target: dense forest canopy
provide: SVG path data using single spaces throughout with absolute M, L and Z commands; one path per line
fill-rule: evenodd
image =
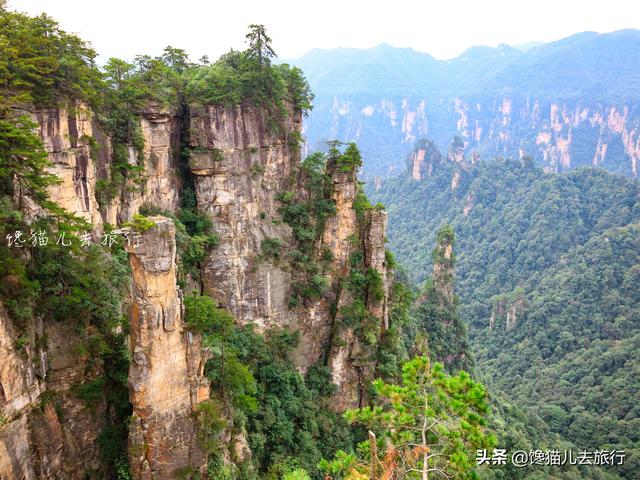
M 379 191 L 369 188 L 369 195 L 387 205 L 390 215 L 389 244 L 420 282 L 433 264 L 429 252 L 439 225 L 448 221 L 456 232 L 456 283 L 462 317 L 469 326 L 470 340 L 479 373 L 518 406 L 527 407 L 546 422 L 551 431 L 580 447 L 615 445 L 632 453 L 626 476 L 637 471 L 638 426 L 637 393 L 640 387 L 635 373 L 639 368 L 635 344 L 639 333 L 640 189 L 640 182 L 595 169 L 580 169 L 567 174 L 547 174 L 528 160 L 499 159 L 472 165 L 444 161 L 431 176 L 417 182 L 407 176 L 384 182 Z M 459 181 L 455 187 L 451 180 L 458 174 Z

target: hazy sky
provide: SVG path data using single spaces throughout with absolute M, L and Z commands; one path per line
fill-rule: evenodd
M 517 44 L 534 40 L 551 41 L 578 32 L 588 30 L 607 32 L 624 28 L 640 28 L 640 8 L 630 0 L 525 0 L 465 0 L 389 0 L 385 1 L 327 0 L 312 1 L 242 0 L 9 0 L 10 7 L 33 14 L 45 11 L 59 21 L 65 30 L 73 32 L 90 41 L 103 59 L 113 56 L 129 59 L 140 53 L 156 55 L 167 45 L 186 49 L 194 60 L 205 54 L 213 59 L 232 48 L 244 48 L 244 36 L 248 23 L 261 23 L 266 25 L 276 51 L 281 58 L 297 57 L 312 48 L 352 47 L 367 48 L 383 42 L 400 47 L 411 47 L 442 59 L 451 58 L 473 45 Z

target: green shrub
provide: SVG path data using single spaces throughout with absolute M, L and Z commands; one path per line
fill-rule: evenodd
M 155 222 L 145 216 L 141 214 L 133 214 L 133 220 L 128 222 L 124 222 L 123 226 L 130 227 L 136 231 L 141 233 L 145 232 L 154 226 L 155 226 Z
M 373 268 L 368 268 L 366 274 L 367 289 L 367 293 L 370 297 L 379 302 L 384 299 L 384 287 L 381 273 Z
M 201 402 L 197 405 L 195 414 L 197 427 L 197 437 L 203 449 L 208 453 L 212 453 L 219 449 L 219 434 L 226 427 L 226 422 L 219 404 L 215 399 L 209 399 Z
M 301 132 L 297 131 L 294 131 L 289 134 L 288 144 L 291 149 L 296 151 L 300 150 L 304 140 Z
M 294 193 L 290 191 L 279 192 L 275 197 L 277 201 L 281 202 L 284 204 L 288 204 L 292 203 L 295 197 Z
M 261 175 L 265 172 L 265 167 L 259 163 L 255 163 L 251 165 L 250 169 L 250 173 L 252 176 L 256 176 Z
M 344 153 L 338 155 L 336 159 L 336 164 L 340 172 L 346 173 L 357 172 L 362 165 L 362 158 L 360 153 L 355 143 L 348 143 Z
M 261 256 L 266 259 L 271 259 L 277 262 L 280 258 L 282 247 L 282 243 L 280 239 L 272 237 L 265 237 L 261 242 Z
M 311 478 L 308 473 L 304 469 L 300 468 L 297 469 L 292 471 L 284 475 L 283 480 L 311 480 Z
M 349 327 L 357 327 L 363 325 L 367 319 L 368 313 L 364 301 L 360 299 L 356 299 L 351 304 L 341 307 L 339 311 L 340 315 L 340 321 Z
M 96 378 L 77 385 L 72 388 L 72 392 L 76 397 L 84 402 L 87 406 L 92 408 L 96 406 L 104 397 L 105 377 L 98 377 Z
M 188 329 L 195 333 L 217 333 L 226 332 L 233 324 L 233 316 L 225 309 L 218 308 L 216 301 L 208 296 L 190 295 L 184 297 L 185 315 L 185 323 Z
M 280 329 L 269 330 L 263 334 L 256 333 L 249 325 L 235 330 L 230 339 L 239 360 L 249 368 L 255 378 L 257 390 L 255 396 L 259 407 L 255 411 L 247 414 L 246 430 L 259 478 L 278 480 L 285 474 L 299 468 L 315 471 L 316 463 L 328 452 L 334 452 L 339 448 L 350 448 L 354 444 L 352 434 L 343 419 L 331 410 L 331 398 L 324 395 L 331 391 L 327 369 L 323 367 L 314 368 L 307 383 L 290 359 L 290 355 L 298 342 L 298 333 Z
M 395 269 L 398 265 L 394 255 L 389 249 L 385 249 L 385 266 L 390 269 Z

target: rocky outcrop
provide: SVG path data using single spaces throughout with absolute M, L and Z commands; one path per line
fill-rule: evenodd
M 282 205 L 277 199 L 278 194 L 299 188 L 292 183 L 300 163 L 300 152 L 292 143 L 301 127 L 301 114 L 291 110 L 279 127 L 274 126 L 274 120 L 267 111 L 246 106 L 226 107 L 209 107 L 192 108 L 190 118 L 191 145 L 190 168 L 194 175 L 198 210 L 208 213 L 221 240 L 202 265 L 203 290 L 232 312 L 239 324 L 253 324 L 260 330 L 276 327 L 287 327 L 301 331 L 300 344 L 295 354 L 295 362 L 303 371 L 320 358 L 329 333 L 328 302 L 308 306 L 301 311 L 289 307 L 292 290 L 293 275 L 288 265 L 259 261 L 263 239 L 276 238 L 286 246 L 292 243 L 291 228 L 282 222 L 278 209 Z
M 142 188 L 128 190 L 122 197 L 111 204 L 108 215 L 113 218 L 113 224 L 122 223 L 132 218 L 133 214 L 137 213 L 143 204 L 151 205 L 163 211 L 174 212 L 179 207 L 180 191 L 180 185 L 178 165 L 180 153 L 180 142 L 182 123 L 181 112 L 175 107 L 163 107 L 159 105 L 147 105 L 145 109 L 140 112 L 140 127 L 144 142 L 141 160 L 133 147 L 129 149 L 130 164 L 143 164 L 144 179 Z
M 409 168 L 411 176 L 414 180 L 420 180 L 426 177 L 430 177 L 434 174 L 435 170 L 439 168 L 445 161 L 444 157 L 437 147 L 434 142 L 422 139 L 417 142 L 414 150 L 409 159 Z
M 339 171 L 334 165 L 327 168 L 332 181 L 331 198 L 336 208 L 336 214 L 327 218 L 315 248 L 316 252 L 329 251 L 332 258 L 325 272 L 329 285 L 328 291 L 318 300 L 306 299 L 301 305 L 291 306 L 290 300 L 299 277 L 287 262 L 268 262 L 261 258 L 261 244 L 266 239 L 277 239 L 286 250 L 295 248 L 290 227 L 282 222 L 278 195 L 290 190 L 297 197 L 305 198 L 304 182 L 298 171 L 300 159 L 295 143 L 296 133 L 300 131 L 300 113 L 292 111 L 282 119 L 281 129 L 273 130 L 269 113 L 246 106 L 228 107 L 207 106 L 192 109 L 190 117 L 191 147 L 190 167 L 194 175 L 198 208 L 209 215 L 220 238 L 219 246 L 213 250 L 202 265 L 203 290 L 218 300 L 219 305 L 228 308 L 240 324 L 253 324 L 260 330 L 276 327 L 286 327 L 300 332 L 300 341 L 293 359 L 303 373 L 316 361 L 327 361 L 339 390 L 334 406 L 339 410 L 360 404 L 368 373 L 362 371 L 372 365 L 371 350 L 365 350 L 352 331 L 336 329 L 335 312 L 352 301 L 341 285 L 349 270 L 349 256 L 357 249 L 364 250 L 366 266 L 381 271 L 385 290 L 387 286 L 384 243 L 386 215 L 383 211 L 368 211 L 364 222 L 359 221 L 353 206 L 358 187 L 355 173 Z M 366 307 L 380 319 L 380 329 L 384 326 L 387 318 L 386 300 L 371 300 Z
M 101 398 L 94 402 L 88 403 L 76 394 L 76 388 L 103 375 L 102 365 L 96 363 L 87 351 L 86 337 L 78 335 L 72 324 L 56 323 L 46 323 L 44 330 L 47 346 L 47 356 L 48 370 L 46 376 L 47 396 L 52 399 L 43 412 L 36 417 L 39 421 L 33 429 L 40 435 L 36 437 L 36 448 L 46 452 L 50 448 L 55 448 L 56 442 L 50 441 L 61 437 L 63 448 L 60 454 L 66 470 L 74 473 L 68 477 L 82 479 L 88 470 L 99 470 L 101 466 L 100 453 L 97 441 L 105 423 L 106 398 Z M 42 455 L 48 459 L 50 455 Z
M 364 396 L 364 369 L 370 362 L 363 361 L 370 349 L 365 349 L 357 337 L 354 329 L 346 326 L 341 322 L 340 311 L 353 302 L 353 298 L 349 291 L 342 288 L 342 280 L 349 272 L 349 258 L 352 252 L 358 248 L 361 240 L 358 221 L 353 205 L 357 192 L 356 176 L 353 172 L 342 173 L 334 165 L 329 165 L 329 173 L 333 180 L 332 198 L 336 206 L 336 215 L 327 220 L 321 241 L 333 254 L 332 269 L 332 282 L 335 294 L 333 301 L 336 313 L 333 318 L 329 317 L 324 321 L 325 329 L 330 327 L 332 331 L 326 330 L 327 340 L 331 341 L 327 362 L 332 374 L 332 382 L 338 387 L 334 399 L 334 406 L 339 412 L 349 407 L 359 406 Z
M 377 271 L 381 276 L 382 298 L 378 298 L 369 291 L 365 303 L 367 312 L 376 322 L 367 326 L 368 332 L 359 331 L 343 322 L 343 309 L 348 307 L 354 300 L 352 294 L 341 285 L 337 290 L 336 313 L 332 326 L 331 346 L 327 362 L 332 374 L 332 381 L 338 388 L 333 400 L 333 408 L 340 412 L 350 408 L 363 407 L 367 400 L 368 386 L 374 377 L 376 347 L 376 342 L 388 327 L 388 304 L 389 286 L 391 282 L 390 274 L 385 262 L 385 239 L 387 219 L 386 211 L 378 210 L 368 210 L 362 224 L 354 223 L 349 226 L 354 229 L 347 237 L 354 237 L 362 243 L 355 246 L 348 240 L 341 244 L 338 251 L 350 245 L 350 250 L 361 247 L 364 254 L 365 268 Z M 345 255 L 337 266 L 344 273 L 348 268 L 348 255 Z
M 26 350 L 22 353 L 16 348 L 14 334 L 11 321 L 0 306 L 0 356 L 3 360 L 0 364 L 0 478 L 29 480 L 37 478 L 33 459 L 31 453 L 30 413 L 39 396 L 44 390 L 44 382 L 37 376 L 35 366 L 37 362 L 33 361 L 33 352 L 29 346 L 25 346 Z
M 86 220 L 99 230 L 103 226 L 96 195 L 96 183 L 99 177 L 99 169 L 97 153 L 99 148 L 110 148 L 109 144 L 100 146 L 93 140 L 99 128 L 93 118 L 92 111 L 85 105 L 80 103 L 71 108 L 60 107 L 44 110 L 38 110 L 32 113 L 38 127 L 38 131 L 52 164 L 51 172 L 61 180 L 61 184 L 49 189 L 51 199 L 68 211 Z
M 34 318 L 22 327 L 19 340 L 3 311 L 0 315 L 0 345 L 3 360 L 0 372 L 0 478 L 83 479 L 88 472 L 102 470 L 97 440 L 104 426 L 106 417 L 106 399 L 88 404 L 76 395 L 75 388 L 96 380 L 103 374 L 101 366 L 86 354 L 85 337 L 64 323 L 47 322 Z M 57 204 L 91 224 L 95 235 L 101 234 L 105 222 L 115 225 L 130 219 L 145 202 L 170 211 L 177 210 L 179 196 L 178 167 L 181 121 L 179 111 L 152 106 L 140 113 L 141 131 L 144 138 L 144 169 L 146 178 L 142 188 L 124 190 L 111 202 L 104 202 L 99 190 L 111 179 L 111 140 L 88 107 L 80 102 L 70 106 L 24 111 L 34 120 L 51 164 L 50 170 L 61 182 L 49 188 L 50 197 Z M 188 381 L 187 404 L 195 403 L 208 392 L 208 385 L 199 384 L 203 366 L 199 360 L 199 339 L 192 338 L 187 342 L 192 352 L 185 362 Z M 132 162 L 139 162 L 131 152 Z
M 208 387 L 203 377 L 204 366 L 198 338 L 185 331 L 183 320 L 181 293 L 176 284 L 176 258 L 175 227 L 172 221 L 163 217 L 151 217 L 155 225 L 140 235 L 139 241 L 127 246 L 133 275 L 133 302 L 130 315 L 132 357 L 129 374 L 130 399 L 133 409 L 129 438 L 130 466 L 135 479 L 170 479 L 182 472 L 203 470 L 206 460 L 197 440 L 196 426 L 193 414 L 198 403 L 208 398 Z
M 103 223 L 116 225 L 130 220 L 143 204 L 149 204 L 166 211 L 176 211 L 180 196 L 178 165 L 180 151 L 181 113 L 175 108 L 167 108 L 156 105 L 150 105 L 140 112 L 140 128 L 144 141 L 143 158 L 139 158 L 133 146 L 128 149 L 130 163 L 143 166 L 142 186 L 130 185 L 110 200 L 105 198 L 104 190 L 111 180 L 111 159 L 112 149 L 111 140 L 90 109 L 82 103 L 77 103 L 70 108 L 62 107 L 28 112 L 37 124 L 39 134 L 52 164 L 51 172 L 61 179 L 61 183 L 49 189 L 51 199 L 68 211 L 88 221 L 96 232 L 101 232 Z
M 452 237 L 444 235 L 439 235 L 437 243 L 434 252 L 433 276 L 435 292 L 439 302 L 442 306 L 447 305 L 453 305 L 454 301 L 454 258 Z
M 37 479 L 36 473 L 31 456 L 31 441 L 27 415 L 21 415 L 12 420 L 8 420 L 4 412 L 2 419 L 3 424 L 0 427 L 0 477 L 4 479 L 28 480 Z
M 367 268 L 371 268 L 376 271 L 381 275 L 382 292 L 382 298 L 377 298 L 369 292 L 367 299 L 367 306 L 370 313 L 381 320 L 382 329 L 387 329 L 389 325 L 388 311 L 389 289 L 392 280 L 391 277 L 392 273 L 389 269 L 386 263 L 386 239 L 387 215 L 384 210 L 374 209 L 366 212 L 365 221 L 364 239 L 363 243 L 365 255 L 365 264 Z
M 509 294 L 499 296 L 493 299 L 493 306 L 489 320 L 489 329 L 493 330 L 497 321 L 500 320 L 504 320 L 505 324 L 505 329 L 508 330 L 516 326 L 518 320 L 526 311 L 527 302 L 523 292 L 518 289 L 517 290 Z
M 370 294 L 364 299 L 367 313 L 377 320 L 377 324 L 371 325 L 371 338 L 379 339 L 381 334 L 388 326 L 388 292 L 390 280 L 385 261 L 385 240 L 387 220 L 386 212 L 378 209 L 367 209 L 359 219 L 353 205 L 358 191 L 358 181 L 354 172 L 342 172 L 340 168 L 330 164 L 327 169 L 329 176 L 333 179 L 332 198 L 336 206 L 336 215 L 327 219 L 321 240 L 323 246 L 333 253 L 330 277 L 335 295 L 332 300 L 336 314 L 330 316 L 328 323 L 331 327 L 329 338 L 331 342 L 327 360 L 332 376 L 332 381 L 338 388 L 333 400 L 333 406 L 337 411 L 362 406 L 366 400 L 367 386 L 372 378 L 375 365 L 374 357 L 376 350 L 375 342 L 365 341 L 362 331 L 357 332 L 354 326 L 347 325 L 343 320 L 343 311 L 354 302 L 353 294 L 343 285 L 350 268 L 349 261 L 353 252 L 362 252 L 365 270 L 371 268 L 380 274 L 383 293 L 382 300 Z
M 12 325 L 4 311 L 0 309 L 0 350 L 3 360 L 0 370 L 0 477 L 10 479 L 84 479 L 86 471 L 99 469 L 100 464 L 98 448 L 96 442 L 103 425 L 105 401 L 88 406 L 74 394 L 74 387 L 100 373 L 99 367 L 90 367 L 88 356 L 78 355 L 82 342 L 67 325 L 57 324 L 43 326 L 41 322 L 36 322 L 26 335 L 36 336 L 39 340 L 17 342 Z
M 50 159 L 52 172 L 61 177 L 61 183 L 50 188 L 53 201 L 93 224 L 94 233 L 100 233 L 106 224 L 118 225 L 130 219 L 146 203 L 172 212 L 178 208 L 180 189 L 178 166 L 181 132 L 190 132 L 190 161 L 198 208 L 211 218 L 220 243 L 201 264 L 202 290 L 231 312 L 240 325 L 254 324 L 259 332 L 277 326 L 300 332 L 300 342 L 292 357 L 302 373 L 318 360 L 330 366 L 338 390 L 333 407 L 339 411 L 362 404 L 375 367 L 376 341 L 364 341 L 362 332 L 342 327 L 335 313 L 355 300 L 344 286 L 353 252 L 362 252 L 364 267 L 379 272 L 383 294 L 364 298 L 368 318 L 374 320 L 367 337 L 377 339 L 388 325 L 388 292 L 390 280 L 385 261 L 386 212 L 371 208 L 357 214 L 354 208 L 359 186 L 355 175 L 330 167 L 331 186 L 328 193 L 337 213 L 325 221 L 313 248 L 317 254 L 332 252 L 324 273 L 330 287 L 318 298 L 308 298 L 296 306 L 290 302 L 301 275 L 287 262 L 266 262 L 260 253 L 264 239 L 276 239 L 290 252 L 297 247 L 290 227 L 281 220 L 279 195 L 289 191 L 299 200 L 309 195 L 300 168 L 299 133 L 301 129 L 301 112 L 291 110 L 283 117 L 245 105 L 233 107 L 212 106 L 192 108 L 187 119 L 179 111 L 152 106 L 141 113 L 141 131 L 145 139 L 142 159 L 132 146 L 129 150 L 130 163 L 144 164 L 144 180 L 138 188 L 126 188 L 110 201 L 102 193 L 111 176 L 111 140 L 85 105 L 71 107 L 32 112 Z M 156 225 L 144 232 L 123 231 L 138 238 L 126 245 L 132 267 L 130 397 L 133 410 L 129 434 L 129 461 L 134 479 L 162 479 L 204 470 L 207 458 L 199 443 L 194 411 L 211 394 L 204 373 L 205 358 L 199 337 L 184 330 L 181 290 L 176 286 L 176 244 L 174 223 L 165 217 L 151 217 Z M 74 389 L 103 375 L 102 366 L 83 353 L 83 338 L 68 325 L 34 319 L 28 330 L 30 337 L 19 353 L 9 319 L 0 314 L 0 348 L 6 361 L 0 370 L 0 477 L 83 479 L 88 472 L 101 470 L 98 439 L 108 416 L 104 398 L 88 405 L 74 394 Z M 234 436 L 238 458 L 251 456 L 243 436 Z M 47 339 L 45 347 L 36 338 Z
M 211 253 L 202 266 L 203 290 L 217 299 L 219 305 L 229 309 L 241 324 L 254 323 L 259 328 L 289 324 L 288 306 L 290 294 L 290 273 L 275 265 L 257 262 L 263 240 L 268 237 L 290 240 L 290 228 L 279 221 L 277 194 L 289 189 L 292 171 L 299 163 L 299 153 L 289 145 L 289 132 L 300 130 L 301 115 L 292 113 L 284 119 L 284 125 L 279 130 L 267 111 L 244 106 L 228 107 L 210 107 L 192 108 L 190 117 L 191 147 L 190 167 L 194 175 L 198 209 L 209 214 L 220 240 L 218 247 Z

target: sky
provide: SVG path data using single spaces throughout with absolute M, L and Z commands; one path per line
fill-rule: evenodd
M 385 43 L 398 47 L 410 47 L 442 59 L 454 58 L 472 45 L 496 46 L 501 43 L 516 45 L 530 41 L 552 41 L 583 31 L 608 32 L 625 28 L 640 28 L 640 8 L 628 0 L 509 0 L 481 0 L 471 1 L 449 0 L 368 0 L 323 0 L 311 2 L 302 0 L 69 0 L 9 0 L 9 8 L 31 14 L 48 13 L 60 23 L 63 29 L 77 34 L 90 42 L 99 54 L 99 62 L 113 56 L 129 60 L 138 54 L 158 55 L 166 45 L 185 49 L 195 61 L 205 54 L 214 59 L 231 48 L 241 49 L 245 47 L 244 36 L 250 23 L 265 24 L 279 58 L 295 58 L 314 48 L 354 47 L 366 48 Z

